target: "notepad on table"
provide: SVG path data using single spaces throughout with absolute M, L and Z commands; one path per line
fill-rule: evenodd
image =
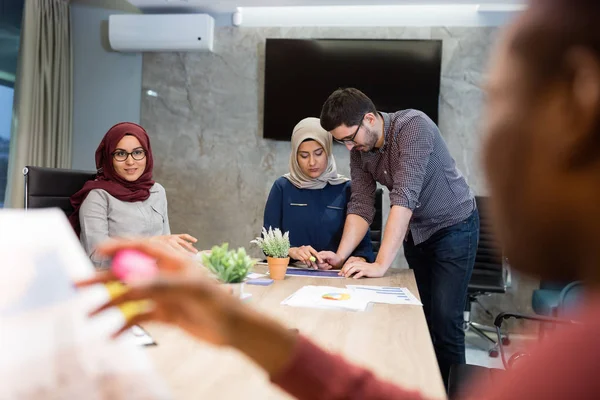
M 292 276 L 302 276 L 306 277 L 327 278 L 343 278 L 343 276 L 338 276 L 339 270 L 320 270 L 307 267 L 305 264 L 297 262 L 289 265 L 285 275 Z
M 292 268 L 288 268 L 285 275 L 292 276 L 300 276 L 322 278 L 343 278 L 343 276 L 338 276 L 339 270 L 320 270 L 310 269 Z

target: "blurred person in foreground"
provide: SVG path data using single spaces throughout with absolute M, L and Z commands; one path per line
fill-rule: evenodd
M 498 232 L 513 266 L 523 272 L 551 280 L 583 280 L 587 288 L 586 299 L 578 318 L 582 323 L 564 327 L 532 350 L 530 357 L 502 375 L 489 386 L 474 384 L 467 399 L 597 399 L 600 392 L 600 346 L 596 340 L 600 335 L 600 220 L 600 6 L 599 0 L 540 0 L 531 2 L 530 8 L 506 31 L 494 56 L 487 89 L 486 137 L 483 156 Z M 291 332 L 279 323 L 242 304 L 217 286 L 195 277 L 186 259 L 144 242 L 116 242 L 98 248 L 107 256 L 122 248 L 136 248 L 156 258 L 163 271 L 156 280 L 135 286 L 127 293 L 102 306 L 101 310 L 132 300 L 150 299 L 156 304 L 154 309 L 129 321 L 128 325 L 153 320 L 174 324 L 202 340 L 239 349 L 269 373 L 273 383 L 300 399 L 421 399 L 420 395 L 379 379 L 369 372 L 319 348 L 306 338 Z M 108 271 L 81 286 L 114 279 Z

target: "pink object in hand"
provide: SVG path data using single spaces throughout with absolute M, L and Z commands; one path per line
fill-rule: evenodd
M 142 252 L 135 250 L 121 250 L 114 256 L 111 268 L 113 272 L 121 281 L 128 282 L 149 279 L 153 277 L 159 272 L 155 260 Z

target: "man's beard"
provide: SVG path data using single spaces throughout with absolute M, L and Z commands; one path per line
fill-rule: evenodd
M 373 150 L 378 140 L 378 136 L 377 136 L 376 132 L 366 127 L 365 126 L 364 143 L 357 146 L 359 151 L 364 152 L 368 152 Z

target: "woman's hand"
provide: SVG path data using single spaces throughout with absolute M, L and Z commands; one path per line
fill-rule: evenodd
M 301 246 L 299 247 L 293 247 L 289 249 L 289 255 L 291 258 L 299 261 L 314 269 L 317 269 L 317 265 L 324 263 L 320 256 L 318 252 L 311 246 Z
M 173 234 L 171 235 L 165 235 L 153 237 L 153 239 L 160 241 L 172 248 L 178 251 L 195 254 L 199 251 L 191 245 L 197 242 L 196 238 L 188 234 Z
M 330 269 L 337 269 L 341 268 L 345 260 L 343 259 L 335 253 L 331 251 L 320 251 L 319 255 L 323 262 L 318 265 L 319 269 L 329 270 Z
M 130 302 L 148 301 L 151 307 L 131 317 L 115 336 L 135 325 L 150 321 L 155 321 L 177 326 L 199 339 L 218 345 L 231 346 L 243 352 L 271 374 L 280 371 L 291 358 L 297 336 L 286 328 L 247 307 L 216 284 L 204 277 L 190 259 L 182 254 L 174 252 L 155 241 L 147 240 L 133 241 L 123 240 L 119 241 L 115 240 L 99 246 L 97 252 L 110 257 L 120 250 L 131 249 L 140 251 L 155 259 L 159 270 L 158 276 L 148 281 L 133 283 L 129 289 L 96 309 L 90 315 L 95 315 L 107 309 Z M 79 288 L 117 280 L 111 270 L 98 273 L 94 278 L 76 283 Z

